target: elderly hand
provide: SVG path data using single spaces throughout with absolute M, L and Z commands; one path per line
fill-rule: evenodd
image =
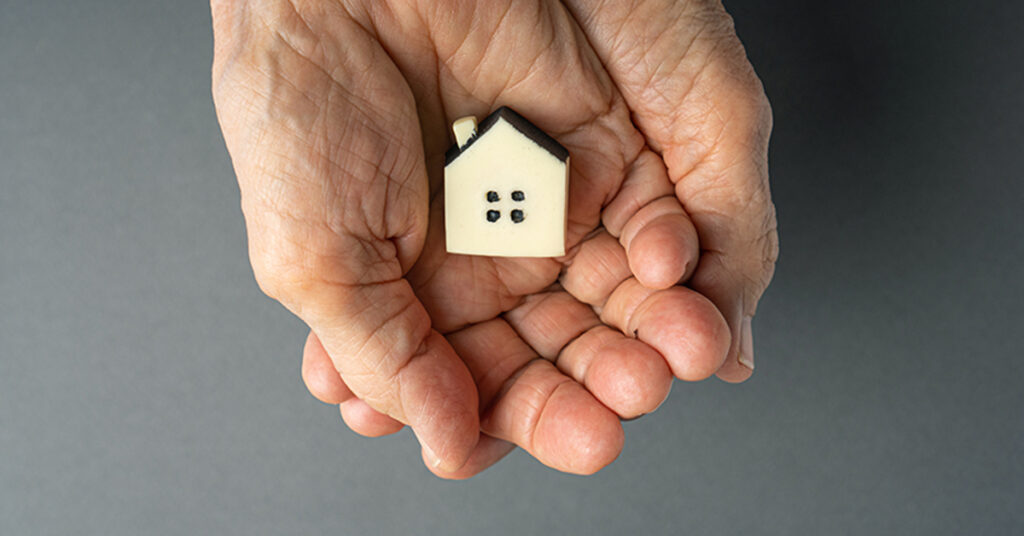
M 654 411 L 667 395 L 674 377 L 693 381 L 715 374 L 728 381 L 745 380 L 753 368 L 751 317 L 772 273 L 778 247 L 768 187 L 766 153 L 771 120 L 767 100 L 719 1 L 638 0 L 630 2 L 519 0 L 464 2 L 453 0 L 213 0 L 215 47 L 213 90 L 217 112 L 240 184 L 253 268 L 261 288 L 305 321 L 312 329 L 304 351 L 303 375 L 313 395 L 339 405 L 347 424 L 359 433 L 376 437 L 410 425 L 420 442 L 427 467 L 443 478 L 465 478 L 485 469 L 518 444 L 548 466 L 575 473 L 593 473 L 616 458 L 624 440 L 619 420 Z M 484 116 L 502 104 L 515 109 L 566 146 L 572 155 L 567 256 L 555 259 L 491 258 L 447 254 L 444 247 L 442 167 L 452 119 L 467 115 Z

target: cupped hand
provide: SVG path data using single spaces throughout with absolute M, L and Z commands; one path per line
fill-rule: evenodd
M 618 456 L 623 440 L 620 420 L 651 412 L 667 397 L 673 377 L 697 381 L 716 373 L 728 382 L 745 380 L 753 368 L 750 318 L 771 276 L 777 249 L 774 214 L 768 191 L 766 153 L 771 119 L 766 99 L 720 3 L 708 1 L 560 2 L 549 0 L 397 0 L 213 1 L 215 52 L 212 93 L 240 186 L 253 268 L 261 288 L 304 320 L 312 330 L 304 352 L 303 375 L 313 395 L 340 406 L 344 419 L 355 431 L 375 437 L 410 426 L 420 441 L 426 466 L 442 477 L 463 478 L 481 471 L 518 445 L 549 466 L 575 473 L 595 472 Z M 502 104 L 512 107 L 565 145 L 572 154 L 567 255 L 553 260 L 451 256 L 444 249 L 442 168 L 451 120 L 468 114 L 482 117 Z

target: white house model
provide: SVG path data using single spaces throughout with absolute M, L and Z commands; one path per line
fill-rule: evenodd
M 502 106 L 477 125 L 475 117 L 460 118 L 453 125 L 457 144 L 447 151 L 445 165 L 445 219 L 447 252 L 462 254 L 511 257 L 553 257 L 565 254 L 569 168 L 569 153 L 563 146 L 511 109 Z

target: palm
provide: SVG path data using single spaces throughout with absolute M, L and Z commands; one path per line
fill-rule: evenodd
M 492 463 L 515 442 L 548 464 L 566 470 L 587 472 L 606 464 L 620 449 L 621 433 L 616 417 L 629 418 L 652 410 L 666 397 L 672 376 L 699 380 L 719 368 L 729 339 L 721 316 L 702 295 L 675 285 L 691 275 L 698 259 L 696 232 L 681 204 L 681 175 L 648 147 L 648 140 L 669 159 L 675 147 L 656 147 L 665 133 L 638 131 L 623 95 L 569 13 L 561 4 L 507 1 L 484 10 L 446 10 L 436 1 L 394 10 L 386 17 L 372 17 L 372 34 L 359 14 L 328 7 L 314 15 L 280 10 L 267 24 L 277 26 L 282 50 L 271 79 L 269 126 L 254 134 L 253 145 L 272 147 L 277 158 L 261 166 L 280 167 L 279 174 L 305 178 L 269 200 L 283 225 L 301 227 L 298 233 L 315 246 L 319 260 L 298 262 L 327 282 L 373 288 L 371 301 L 400 302 L 404 278 L 427 313 L 412 329 L 440 330 L 466 364 L 476 384 L 485 436 L 462 472 L 469 475 Z M 466 114 L 483 115 L 500 105 L 510 105 L 558 139 L 572 154 L 567 257 L 560 259 L 501 259 L 450 255 L 444 250 L 441 168 L 451 120 Z M 713 129 L 695 128 L 687 145 L 729 156 L 728 138 Z M 335 360 L 336 368 L 360 398 L 373 402 L 377 393 L 356 388 L 367 369 Z M 716 159 L 705 157 L 700 173 L 715 175 Z M 252 248 L 261 248 L 260 230 L 249 227 Z M 345 344 L 318 332 L 327 349 Z M 262 197 L 247 212 L 267 210 Z M 392 313 L 381 313 L 380 326 L 390 321 Z M 694 190 L 695 206 L 700 206 L 700 184 Z M 355 247 L 363 255 L 347 255 Z

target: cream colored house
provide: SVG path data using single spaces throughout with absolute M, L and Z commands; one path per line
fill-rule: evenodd
M 569 153 L 563 146 L 511 109 L 503 106 L 477 125 L 474 117 L 458 119 L 453 126 L 457 143 L 447 152 L 445 166 L 445 218 L 447 251 L 461 254 L 512 257 L 553 257 L 565 254 L 569 168 Z

